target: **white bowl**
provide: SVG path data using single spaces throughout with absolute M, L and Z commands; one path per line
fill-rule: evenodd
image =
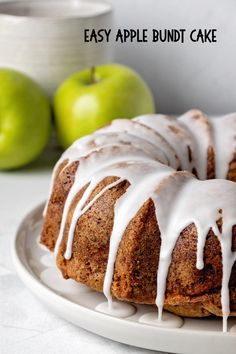
M 53 95 L 57 86 L 69 75 L 74 72 L 83 68 L 100 64 L 107 62 L 111 60 L 111 54 L 110 45 L 105 43 L 84 43 L 84 29 L 110 28 L 112 20 L 112 9 L 110 4 L 100 1 L 96 2 L 77 0 L 45 0 L 0 2 L 0 67 L 9 67 L 14 68 L 29 75 L 37 81 L 46 91 L 49 95 Z

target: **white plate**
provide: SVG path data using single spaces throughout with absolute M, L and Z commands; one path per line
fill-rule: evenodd
M 93 291 L 86 287 L 71 280 L 64 280 L 57 269 L 53 266 L 53 259 L 51 255 L 48 251 L 38 244 L 38 238 L 42 225 L 42 215 L 43 205 L 40 205 L 27 215 L 22 222 L 17 233 L 13 247 L 13 256 L 16 269 L 20 277 L 27 287 L 53 312 L 66 320 L 97 334 L 119 342 L 143 348 L 174 353 L 199 354 L 220 354 L 224 353 L 231 354 L 235 354 L 236 340 L 236 319 L 229 319 L 229 333 L 222 334 L 222 323 L 220 319 L 185 319 L 182 328 L 162 328 L 151 325 L 144 324 L 139 322 L 140 317 L 146 313 L 156 311 L 154 307 L 142 305 L 135 305 L 136 312 L 129 317 L 123 318 L 119 318 L 104 314 L 95 310 L 96 306 L 105 301 L 105 297 L 101 294 Z M 55 281 L 51 281 L 53 275 Z

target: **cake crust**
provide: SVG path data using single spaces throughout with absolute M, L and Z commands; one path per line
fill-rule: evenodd
M 107 271 L 111 237 L 115 221 L 115 209 L 118 202 L 127 192 L 131 184 L 127 178 L 121 178 L 112 172 L 100 180 L 92 190 L 83 207 L 90 205 L 87 211 L 80 214 L 75 226 L 71 251 L 71 257 L 65 257 L 68 243 L 69 232 L 76 209 L 89 188 L 93 175 L 82 186 L 75 194 L 68 209 L 61 239 L 58 245 L 56 261 L 57 265 L 65 279 L 73 279 L 84 284 L 97 291 L 102 292 L 104 288 L 104 281 Z M 222 300 L 221 296 L 224 258 L 222 252 L 222 246 L 219 237 L 224 227 L 225 218 L 224 211 L 218 209 L 219 217 L 215 221 L 215 227 L 209 227 L 206 231 L 206 238 L 203 251 L 203 269 L 197 267 L 198 238 L 199 238 L 197 226 L 192 222 L 185 226 L 179 234 L 172 253 L 166 281 L 164 308 L 176 314 L 188 317 L 204 317 L 212 315 L 222 316 Z M 130 220 L 121 238 L 115 260 L 114 269 L 110 290 L 112 297 L 124 301 L 142 304 L 154 305 L 157 299 L 158 287 L 157 281 L 160 255 L 163 240 L 161 235 L 160 214 L 161 204 L 155 202 L 149 196 L 134 216 Z M 64 158 L 55 169 L 53 186 L 47 208 L 40 242 L 48 247 L 50 251 L 54 251 L 62 225 L 62 218 L 66 201 L 76 181 L 83 178 L 81 171 L 89 160 L 96 165 L 96 152 L 98 157 L 106 153 L 105 149 L 99 151 L 99 146 L 95 135 L 94 140 L 88 137 L 88 142 L 81 145 L 81 149 L 85 155 L 72 161 L 68 158 Z M 133 131 L 127 131 L 115 140 L 113 152 L 119 153 L 120 144 L 126 148 L 122 151 L 123 157 L 129 146 L 135 148 L 143 159 L 141 148 L 133 145 L 139 137 L 144 145 L 143 138 L 138 134 L 150 134 L 151 144 L 146 142 L 143 148 L 144 154 L 151 155 L 153 160 L 161 162 L 163 158 L 174 163 L 172 176 L 180 179 L 196 180 L 189 172 L 174 172 L 182 169 L 179 165 L 181 158 L 173 153 L 174 147 L 170 145 L 166 151 L 162 151 L 157 146 L 158 157 L 153 158 L 153 140 L 152 117 L 142 117 L 134 122 Z M 184 115 L 182 120 L 184 124 L 189 124 L 188 119 L 203 122 L 203 131 L 210 135 L 206 137 L 202 151 L 203 156 L 206 160 L 206 172 L 199 168 L 199 163 L 191 139 L 191 134 L 186 130 L 186 152 L 182 146 L 183 153 L 188 157 L 186 164 L 196 177 L 203 176 L 208 179 L 218 178 L 218 173 L 223 171 L 221 167 L 216 168 L 219 161 L 217 147 L 213 144 L 212 133 L 212 128 L 206 117 L 199 111 L 193 110 Z M 229 281 L 230 315 L 236 316 L 236 263 L 234 263 Z M 228 170 L 224 178 L 236 183 L 236 151 L 228 164 Z M 236 225 L 234 225 L 231 234 L 226 235 L 232 242 L 231 252 L 236 252 Z M 113 125 L 105 128 L 105 135 L 111 131 L 113 135 L 109 137 L 109 145 L 114 135 Z M 171 134 L 178 134 L 177 123 L 174 124 Z M 116 125 L 116 129 L 122 129 L 122 124 L 119 120 Z M 126 129 L 132 129 L 130 121 L 125 123 Z M 158 142 L 165 140 L 158 131 Z M 163 125 L 161 130 L 165 131 L 165 117 L 162 116 Z M 180 130 L 182 135 L 187 128 L 181 125 Z M 205 210 L 207 220 L 209 211 L 207 204 Z M 166 123 L 168 131 L 170 124 L 169 117 Z M 121 159 L 119 166 L 122 170 L 124 164 Z M 189 213 L 194 212 L 190 202 Z M 128 135 L 137 134 L 134 139 Z M 88 144 L 90 151 L 85 152 Z M 173 199 L 168 195 L 170 204 Z M 165 141 L 164 146 L 167 147 L 169 143 Z M 202 128 L 197 124 L 196 129 Z M 178 144 L 177 137 L 174 144 Z M 165 176 L 169 173 L 167 168 Z M 141 190 L 136 192 L 142 194 Z
M 197 231 L 193 223 L 183 230 L 179 237 L 174 250 L 167 280 L 165 304 L 166 309 L 176 314 L 192 317 L 204 317 L 213 314 L 221 317 L 220 295 L 222 276 L 222 260 L 220 243 L 211 229 L 208 234 L 204 251 L 204 270 L 196 270 Z M 57 257 L 57 265 L 66 279 L 70 278 L 87 285 L 97 291 L 102 292 L 109 250 L 109 244 L 114 218 L 114 204 L 128 188 L 128 182 L 121 182 L 119 185 L 109 190 L 93 204 L 91 208 L 80 218 L 76 227 L 73 245 L 73 253 L 71 259 L 67 260 L 64 258 L 69 228 L 74 209 L 84 192 L 86 186 L 79 192 L 70 209 L 63 237 Z M 143 304 L 155 304 L 157 291 L 156 284 L 161 239 L 153 202 L 149 198 L 128 226 L 121 241 L 117 255 L 111 289 L 112 296 L 120 300 Z M 45 244 L 44 239 L 48 239 L 48 231 L 58 236 L 64 202 L 69 190 L 73 182 L 72 174 L 76 171 L 76 164 L 71 164 L 63 173 L 57 181 L 49 203 L 51 212 L 46 215 L 45 226 L 42 233 L 41 242 Z M 236 266 L 234 266 L 230 279 L 231 311 L 232 316 L 236 311 Z M 108 177 L 94 190 L 88 202 L 106 186 L 115 181 L 116 177 Z M 236 250 L 236 226 L 233 231 L 233 250 Z M 54 249 L 56 238 L 55 236 L 51 245 L 51 250 Z M 58 223 L 54 222 L 53 215 L 58 216 Z

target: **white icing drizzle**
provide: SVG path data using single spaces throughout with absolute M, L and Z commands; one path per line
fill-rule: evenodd
M 165 311 L 163 312 L 162 321 L 160 321 L 158 320 L 158 316 L 156 312 L 150 312 L 143 315 L 139 318 L 139 322 L 147 324 L 152 325 L 159 327 L 170 328 L 179 328 L 183 326 L 184 322 L 184 320 L 180 317 L 168 312 Z
M 108 190 L 116 186 L 123 181 L 122 179 L 118 179 L 118 180 L 108 185 L 99 192 L 86 206 L 84 204 L 87 199 L 88 201 L 88 199 L 92 192 L 101 181 L 101 180 L 105 178 L 103 176 L 102 179 L 96 179 L 96 181 L 92 180 L 89 185 L 80 201 L 78 203 L 74 211 L 73 216 L 70 227 L 69 232 L 66 251 L 65 254 L 65 259 L 70 259 L 72 254 L 72 250 L 74 234 L 76 225 L 79 219 L 86 211 L 90 209 L 95 202 Z
M 213 141 L 215 153 L 215 174 L 216 178 L 221 178 L 225 179 L 227 176 L 228 168 L 230 163 L 233 159 L 235 152 L 236 154 L 236 114 L 234 113 L 221 117 L 213 117 L 209 119 L 209 121 L 212 127 L 213 133 Z
M 187 130 L 179 124 L 179 122 L 168 116 L 159 114 L 154 114 L 150 115 L 146 115 L 137 117 L 135 121 L 142 123 L 158 132 L 169 144 L 175 151 L 181 164 L 182 170 L 192 171 L 192 169 L 196 167 L 194 159 L 195 157 L 194 153 L 195 149 L 195 143 L 193 138 Z M 190 161 L 189 157 L 190 151 L 191 153 L 192 161 Z
M 68 213 L 72 203 L 74 199 L 78 193 L 84 186 L 90 182 L 93 176 L 98 174 L 101 169 L 104 169 L 112 164 L 119 163 L 123 163 L 130 160 L 134 162 L 138 161 L 142 159 L 145 161 L 153 161 L 152 157 L 148 155 L 143 151 L 126 145 L 113 145 L 115 146 L 101 147 L 100 149 L 93 151 L 85 157 L 80 158 L 79 162 L 79 166 L 76 173 L 74 183 L 67 197 L 64 207 L 61 224 L 60 231 L 57 240 L 54 253 L 57 254 L 59 249 L 60 244 L 62 240 L 63 236 Z M 97 179 L 97 184 L 103 179 L 109 175 L 105 170 L 100 180 Z M 90 196 L 90 189 L 88 193 Z M 109 176 L 115 176 L 114 174 Z M 97 186 L 94 184 L 94 188 Z
M 131 185 L 117 202 L 115 206 L 114 215 L 114 220 L 112 233 L 110 239 L 110 246 L 106 273 L 104 281 L 103 291 L 110 304 L 112 300 L 110 291 L 113 275 L 114 266 L 120 241 L 129 223 L 135 216 L 144 203 L 152 196 L 153 189 L 157 188 L 164 178 L 170 175 L 173 171 L 172 169 L 165 167 L 165 169 L 161 168 L 158 169 L 158 166 L 153 166 L 154 168 L 147 172 L 147 166 L 135 164 L 133 170 L 131 170 L 132 174 L 128 175 L 127 178 Z M 145 181 L 143 178 L 143 174 L 145 171 Z M 124 175 L 121 176 L 125 179 Z
M 108 302 L 103 302 L 97 305 L 95 309 L 100 312 L 113 316 L 121 318 L 126 318 L 132 316 L 136 311 L 135 307 L 130 304 L 122 302 L 117 301 L 113 301 L 112 306 L 111 305 L 110 307 Z
M 99 132 L 126 132 L 132 135 L 143 139 L 148 141 L 154 145 L 164 153 L 168 160 L 170 166 L 176 169 L 179 167 L 179 163 L 178 159 L 174 150 L 167 142 L 164 137 L 160 135 L 157 131 L 145 125 L 134 120 L 122 119 L 117 119 L 112 121 L 110 125 L 98 131 Z
M 200 270 L 204 268 L 204 250 L 206 238 L 211 228 L 221 244 L 223 272 L 221 295 L 221 299 L 223 318 L 223 330 L 227 331 L 227 319 L 230 313 L 229 290 L 229 281 L 233 265 L 236 260 L 236 252 L 232 252 L 232 228 L 235 224 L 236 218 L 236 187 L 235 183 L 221 179 L 205 181 L 207 173 L 207 153 L 209 145 L 214 148 L 216 167 L 216 178 L 225 178 L 235 149 L 236 115 L 232 114 L 221 118 L 213 118 L 209 121 L 200 111 L 192 110 L 175 120 L 163 115 L 151 115 L 138 117 L 134 120 L 116 120 L 110 125 L 89 136 L 76 141 L 63 155 L 54 168 L 50 193 L 51 195 L 57 168 L 66 160 L 63 170 L 75 161 L 79 162 L 75 177 L 74 183 L 69 192 L 64 207 L 60 230 L 55 249 L 57 255 L 64 233 L 67 219 L 70 209 L 72 214 L 64 258 L 69 260 L 73 255 L 73 242 L 75 229 L 81 216 L 92 207 L 95 202 L 110 189 L 115 188 L 123 181 L 127 181 L 129 185 L 125 192 L 116 202 L 114 210 L 114 221 L 110 242 L 108 260 L 104 283 L 103 291 L 108 300 L 107 307 L 110 311 L 114 310 L 111 294 L 111 287 L 118 248 L 123 235 L 129 224 L 146 201 L 151 198 L 154 204 L 161 235 L 161 243 L 159 263 L 157 275 L 157 291 L 156 304 L 158 308 L 158 318 L 161 325 L 166 289 L 166 281 L 172 258 L 172 254 L 178 238 L 183 229 L 193 223 L 196 227 L 198 236 L 197 241 L 196 268 Z M 116 177 L 115 181 L 105 186 L 95 197 L 91 197 L 92 193 L 96 188 L 106 177 Z M 177 167 L 191 172 L 194 167 L 201 182 L 188 172 L 176 172 Z M 223 221 L 221 233 L 216 223 L 221 216 Z M 83 195 L 77 203 L 75 199 L 82 188 L 84 188 Z M 75 209 L 71 210 L 71 205 L 75 201 Z M 193 159 L 189 160 L 189 148 Z
M 221 298 L 223 317 L 223 330 L 226 331 L 227 318 L 230 312 L 229 303 L 229 289 L 228 285 L 233 265 L 236 260 L 236 253 L 231 251 L 232 243 L 232 228 L 235 224 L 236 216 L 236 201 L 235 194 L 231 191 L 236 187 L 233 182 L 222 180 L 216 180 L 200 181 L 195 178 L 184 176 L 180 179 L 177 173 L 173 178 L 169 179 L 168 188 L 170 195 L 174 196 L 170 209 L 168 198 L 166 198 L 166 189 L 164 186 L 153 198 L 158 204 L 157 216 L 162 238 L 157 279 L 158 289 L 156 301 L 159 311 L 160 319 L 164 303 L 166 280 L 171 260 L 171 256 L 177 240 L 182 230 L 189 225 L 194 223 L 198 231 L 197 262 L 196 267 L 201 270 L 204 264 L 203 255 L 203 250 L 205 243 L 206 236 L 211 228 L 220 241 L 222 253 L 223 273 Z M 221 234 L 217 226 L 216 222 L 221 215 L 218 211 L 222 210 L 223 223 Z M 207 219 L 205 205 L 208 205 Z
M 164 164 L 168 164 L 168 160 L 164 152 L 157 146 L 152 144 L 148 141 L 140 137 L 138 138 L 135 136 L 124 132 L 112 133 L 107 132 L 106 134 L 101 133 L 97 132 L 88 136 L 86 136 L 74 142 L 62 155 L 54 167 L 52 175 L 50 187 L 49 192 L 49 197 L 47 201 L 43 213 L 44 218 L 47 211 L 48 205 L 52 192 L 55 179 L 58 169 L 63 162 L 67 162 L 61 171 L 61 174 L 72 162 L 80 160 L 80 158 L 92 153 L 101 147 L 108 147 L 113 146 L 116 144 L 122 144 L 136 148 L 139 150 L 141 145 L 143 151 L 147 154 L 152 156 L 154 160 L 155 159 L 163 163 Z
M 213 145 L 211 137 L 212 136 L 211 132 L 211 128 L 208 121 L 207 117 L 201 112 L 196 110 L 192 110 L 187 112 L 178 119 L 191 133 L 193 135 L 195 142 L 195 156 L 196 162 L 195 160 L 197 174 L 199 179 L 204 180 L 207 178 L 207 169 L 208 147 Z

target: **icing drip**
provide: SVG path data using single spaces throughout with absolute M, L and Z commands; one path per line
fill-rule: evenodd
M 179 167 L 179 163 L 178 159 L 174 150 L 167 142 L 164 137 L 160 135 L 157 131 L 141 123 L 137 122 L 133 120 L 121 119 L 116 119 L 108 126 L 98 131 L 99 132 L 120 132 L 122 131 L 137 137 L 148 141 L 154 145 L 163 152 L 165 156 L 166 156 L 170 166 L 176 169 Z
M 114 215 L 114 220 L 112 233 L 110 239 L 109 255 L 108 258 L 107 268 L 104 281 L 103 291 L 110 304 L 112 300 L 110 290 L 113 276 L 113 272 L 117 253 L 120 241 L 129 223 L 145 202 L 147 200 L 151 197 L 153 191 L 164 178 L 173 173 L 173 170 L 167 168 L 149 172 L 144 170 L 147 166 L 137 166 L 136 164 L 135 169 L 136 169 L 135 174 L 128 176 L 128 180 L 131 185 L 117 202 L 115 206 Z M 145 181 L 143 179 L 143 172 L 145 171 Z
M 72 254 L 72 248 L 75 229 L 77 222 L 82 215 L 88 210 L 89 210 L 96 201 L 97 200 L 108 190 L 116 186 L 123 181 L 123 179 L 119 179 L 116 181 L 110 184 L 104 188 L 85 206 L 85 203 L 88 199 L 92 192 L 101 181 L 101 177 L 100 179 L 93 180 L 91 181 L 89 186 L 81 199 L 77 205 L 74 211 L 73 216 L 70 227 L 69 232 L 66 251 L 65 254 L 65 259 L 70 259 Z M 104 178 L 103 176 L 102 179 Z
M 211 128 L 208 121 L 207 117 L 201 112 L 196 110 L 192 110 L 182 115 L 184 116 L 179 117 L 179 121 L 188 129 L 193 136 L 195 141 L 195 156 L 196 162 L 195 160 L 197 175 L 199 179 L 204 180 L 207 178 L 207 170 L 208 152 L 208 148 L 213 145 L 211 138 Z
M 229 303 L 229 289 L 228 285 L 233 265 L 236 260 L 236 253 L 231 251 L 232 243 L 232 229 L 235 223 L 236 215 L 236 201 L 235 194 L 232 193 L 232 189 L 235 186 L 233 182 L 222 180 L 199 181 L 194 178 L 185 176 L 176 179 L 176 174 L 175 180 L 171 179 L 171 183 L 167 184 L 170 195 L 174 196 L 174 202 L 170 211 L 165 189 L 164 187 L 153 198 L 158 204 L 157 218 L 161 234 L 161 246 L 157 280 L 158 288 L 156 302 L 159 312 L 159 318 L 161 318 L 165 295 L 166 281 L 171 260 L 171 256 L 177 240 L 182 230 L 192 223 L 196 226 L 198 235 L 197 258 L 196 268 L 202 269 L 204 265 L 203 252 L 206 236 L 211 228 L 220 241 L 222 254 L 223 273 L 221 298 L 223 317 L 223 330 L 226 331 L 227 318 L 230 312 Z M 216 223 L 220 216 L 219 210 L 223 211 L 223 219 L 222 232 L 219 231 Z M 205 213 L 206 212 L 205 205 L 209 206 L 208 207 L 207 219 Z M 224 190 L 223 196 L 221 191 Z
M 171 313 L 165 312 L 164 310 L 163 314 L 162 321 L 159 321 L 158 318 L 157 313 L 155 312 L 146 313 L 140 317 L 139 322 L 144 323 L 151 325 L 154 325 L 158 327 L 171 328 L 178 328 L 182 327 L 184 322 L 182 318 Z
M 112 146 L 106 147 L 101 147 L 100 149 L 93 151 L 85 157 L 80 158 L 79 162 L 79 166 L 76 173 L 74 183 L 70 190 L 65 203 L 62 218 L 60 230 L 57 240 L 54 253 L 57 254 L 63 237 L 66 222 L 69 210 L 74 199 L 80 190 L 87 184 L 91 181 L 92 177 L 96 174 L 97 177 L 96 182 L 93 187 L 95 188 L 98 183 L 103 179 L 108 176 L 106 168 L 112 164 L 119 163 L 123 163 L 130 160 L 134 162 L 141 160 L 148 162 L 153 162 L 153 159 L 143 151 L 129 146 L 116 145 Z M 100 179 L 98 178 L 98 174 L 103 168 L 104 170 L 103 175 L 102 173 Z M 114 173 L 109 176 L 116 176 Z M 90 190 L 88 190 L 87 194 L 90 194 Z M 86 200 L 84 196 L 83 200 Z
M 150 115 L 138 117 L 134 120 L 116 120 L 110 125 L 89 136 L 83 138 L 75 142 L 62 156 L 54 168 L 50 191 L 51 195 L 55 178 L 59 167 L 64 162 L 62 171 L 75 161 L 79 162 L 73 184 L 68 194 L 64 207 L 60 229 L 55 248 L 55 254 L 57 254 L 63 238 L 67 219 L 70 210 L 72 214 L 64 257 L 68 260 L 73 256 L 73 241 L 76 227 L 81 216 L 89 210 L 97 200 L 111 189 L 117 187 L 122 181 L 127 181 L 129 185 L 125 192 L 115 203 L 113 229 L 111 234 L 107 267 L 104 282 L 103 291 L 109 302 L 98 310 L 108 313 L 116 311 L 112 303 L 111 288 L 116 258 L 120 242 L 129 224 L 147 200 L 151 198 L 154 204 L 161 236 L 161 243 L 157 279 L 157 291 L 156 304 L 158 308 L 158 322 L 163 325 L 162 314 L 164 306 L 167 276 L 172 259 L 172 254 L 179 236 L 188 225 L 195 224 L 197 233 L 196 269 L 204 269 L 204 250 L 206 238 L 211 228 L 220 242 L 222 255 L 222 277 L 221 300 L 223 319 L 223 330 L 227 331 L 227 319 L 230 313 L 229 288 L 229 281 L 233 265 L 236 260 L 236 252 L 232 252 L 232 229 L 235 224 L 236 216 L 236 187 L 235 183 L 221 179 L 204 181 L 207 176 L 207 166 L 208 148 L 213 146 L 215 161 L 215 173 L 217 178 L 225 178 L 236 147 L 235 137 L 236 129 L 236 115 L 232 114 L 219 118 L 209 119 L 199 111 L 191 110 L 176 120 L 162 115 Z M 96 196 L 92 197 L 92 193 L 106 177 L 116 177 L 115 181 L 105 186 Z M 85 189 L 79 201 L 75 203 L 76 207 L 72 211 L 71 207 L 81 189 Z M 194 168 L 202 181 L 198 180 L 190 173 Z M 220 231 L 217 225 L 217 221 L 222 218 L 222 226 Z M 176 172 L 177 168 L 185 169 L 185 172 Z M 154 321 L 149 316 L 145 321 Z
M 234 155 L 236 152 L 236 114 L 231 114 L 221 117 L 214 117 L 209 119 L 211 125 L 213 130 L 213 136 L 215 155 L 215 172 L 216 178 L 227 178 L 228 168 L 230 163 L 233 159 Z
M 229 282 L 232 268 L 236 260 L 236 252 L 232 252 L 231 247 L 232 249 L 232 240 L 228 237 L 232 232 L 232 228 L 234 224 L 234 220 L 231 220 L 231 223 L 224 222 L 222 227 L 223 229 L 221 234 L 219 238 L 220 240 L 222 253 L 223 265 L 223 277 L 222 282 L 221 299 L 223 318 L 223 332 L 227 332 L 227 320 L 230 314 L 230 303 L 229 286 Z M 226 218 L 228 218 L 228 214 L 227 216 Z M 224 212 L 223 215 L 224 217 Z
M 173 173 L 172 169 L 168 167 L 165 167 L 166 171 L 163 171 L 163 168 L 159 169 L 161 165 L 157 162 L 145 160 L 147 161 L 122 161 L 122 165 L 118 163 L 107 167 L 97 173 L 96 178 L 92 178 L 89 185 L 77 205 L 74 211 L 70 228 L 65 256 L 66 260 L 71 258 L 74 233 L 76 225 L 80 216 L 92 206 L 95 201 L 109 189 L 114 187 L 124 180 L 127 180 L 131 185 L 128 190 L 117 202 L 115 208 L 115 216 L 113 230 L 119 229 L 119 236 L 115 235 L 115 240 L 111 234 L 110 245 L 110 249 L 108 263 L 108 270 L 110 265 L 110 274 L 107 270 L 107 278 L 112 277 L 114 264 L 112 264 L 112 251 L 115 247 L 112 243 L 116 244 L 117 247 L 125 229 L 124 222 L 121 223 L 119 218 L 116 228 L 116 220 L 118 219 L 116 210 L 119 208 L 122 222 L 128 216 L 121 213 L 124 211 L 128 214 L 129 212 L 127 208 L 123 208 L 122 201 L 123 199 L 125 204 L 128 203 L 136 209 L 131 208 L 131 212 L 135 217 L 135 214 L 151 193 L 154 185 L 157 185 L 159 178 L 160 180 L 167 174 Z M 115 176 L 120 178 L 101 190 L 92 201 L 88 202 L 89 197 L 93 191 L 103 179 L 108 176 Z M 65 222 L 71 202 L 81 188 L 75 183 L 68 196 L 65 206 L 62 221 L 62 222 L 65 227 Z M 104 293 L 107 297 L 111 286 L 104 287 Z M 62 226 L 58 239 L 59 239 L 58 246 L 63 236 Z M 109 283 L 105 276 L 104 284 Z M 145 182 L 143 179 L 143 172 L 146 176 Z M 137 188 L 139 188 L 139 193 L 137 193 Z M 116 256 L 115 251 L 113 255 Z
M 191 171 L 196 168 L 194 159 L 195 143 L 193 138 L 187 130 L 179 124 L 179 122 L 169 117 L 164 115 L 159 114 L 157 115 L 147 115 L 136 117 L 135 121 L 142 123 L 153 129 L 161 135 L 175 151 L 181 164 L 182 169 L 189 171 Z M 189 156 L 190 152 L 192 156 Z
M 77 161 L 81 158 L 87 155 L 97 151 L 100 147 L 111 147 L 116 145 L 123 144 L 132 148 L 140 150 L 140 147 L 142 147 L 142 151 L 151 156 L 154 160 L 158 160 L 164 164 L 168 164 L 168 160 L 164 152 L 157 146 L 152 144 L 148 141 L 144 139 L 128 134 L 124 132 L 112 133 L 107 132 L 106 134 L 100 133 L 95 133 L 84 137 L 74 142 L 62 155 L 54 167 L 52 175 L 50 187 L 49 192 L 49 197 L 46 204 L 43 213 L 44 218 L 46 215 L 49 200 L 52 193 L 53 187 L 58 169 L 63 162 L 67 162 L 61 171 L 61 174 L 72 162 Z
M 111 316 L 120 317 L 118 318 L 123 318 L 132 316 L 135 312 L 136 311 L 135 307 L 130 304 L 122 302 L 115 301 L 114 300 L 111 307 L 108 302 L 104 302 L 97 305 L 95 309 L 100 312 L 107 314 Z

